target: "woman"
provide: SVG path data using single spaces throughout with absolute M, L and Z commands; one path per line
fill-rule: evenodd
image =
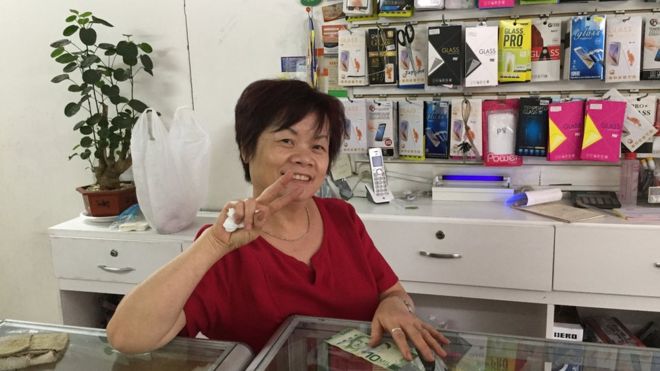
M 201 231 L 192 246 L 140 284 L 122 300 L 107 328 L 108 337 L 114 347 L 123 352 L 143 352 L 163 346 L 177 335 L 194 336 L 200 331 L 210 338 L 245 342 L 258 352 L 281 323 L 290 315 L 298 314 L 372 321 L 371 345 L 379 344 L 384 331 L 390 332 L 406 359 L 412 359 L 407 341 L 411 341 L 425 360 L 432 361 L 435 354 L 446 355 L 440 344 L 448 343 L 445 337 L 413 314 L 413 304 L 391 269 L 376 249 L 352 207 L 342 200 L 314 198 L 340 148 L 346 121 L 339 100 L 313 90 L 304 82 L 287 80 L 262 80 L 249 85 L 240 97 L 235 110 L 236 139 L 246 178 L 253 186 L 253 197 L 226 203 L 215 224 Z M 232 222 L 245 225 L 234 231 L 224 226 L 230 212 Z

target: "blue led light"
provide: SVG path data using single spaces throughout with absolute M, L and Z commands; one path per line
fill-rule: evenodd
M 501 181 L 505 180 L 503 176 L 478 175 L 442 175 L 442 180 L 451 181 L 481 181 L 486 182 Z

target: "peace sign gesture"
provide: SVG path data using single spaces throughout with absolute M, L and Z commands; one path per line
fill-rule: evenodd
M 271 216 L 301 195 L 304 189 L 302 187 L 290 185 L 294 172 L 288 171 L 270 185 L 257 198 L 249 198 L 238 201 L 229 201 L 223 208 L 211 231 L 215 239 L 224 247 L 230 250 L 240 247 L 252 241 L 258 237 L 263 227 Z M 228 230 L 223 226 L 229 217 L 230 208 L 234 224 L 243 226 L 235 230 Z

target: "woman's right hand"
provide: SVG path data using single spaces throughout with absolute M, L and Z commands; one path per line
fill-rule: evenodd
M 262 228 L 270 217 L 299 196 L 304 191 L 302 187 L 288 186 L 293 178 L 293 172 L 288 171 L 268 187 L 256 198 L 249 198 L 238 201 L 229 201 L 223 208 L 218 218 L 209 231 L 218 245 L 228 250 L 232 250 L 249 243 L 259 236 Z M 234 208 L 233 220 L 237 224 L 244 223 L 244 227 L 231 232 L 226 231 L 223 225 L 228 216 L 228 210 Z

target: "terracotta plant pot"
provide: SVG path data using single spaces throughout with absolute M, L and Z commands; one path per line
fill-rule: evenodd
M 86 211 L 89 216 L 94 216 L 98 217 L 105 216 L 112 216 L 120 214 L 121 212 L 137 202 L 136 191 L 134 184 L 130 183 L 122 183 L 122 188 L 115 190 L 93 190 L 94 185 L 79 187 L 75 189 L 82 194 Z

